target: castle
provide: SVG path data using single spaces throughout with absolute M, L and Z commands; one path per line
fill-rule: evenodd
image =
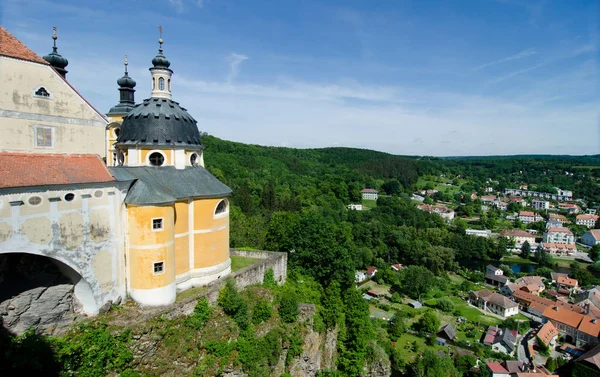
M 229 250 L 229 196 L 232 191 L 204 168 L 204 149 L 195 119 L 172 98 L 172 63 L 164 56 L 162 34 L 157 55 L 151 60 L 150 75 L 152 90 L 150 97 L 136 104 L 134 97 L 136 82 L 128 74 L 126 60 L 124 76 L 117 80 L 121 99 L 105 116 L 93 107 L 66 79 L 68 61 L 58 53 L 56 30 L 52 52 L 42 58 L 28 48 L 4 28 L 0 26 L 0 178 L 0 255 L 31 254 L 49 258 L 75 284 L 74 295 L 85 313 L 94 315 L 105 303 L 129 296 L 139 304 L 150 306 L 166 305 L 175 302 L 176 292 L 223 278 L 231 272 Z

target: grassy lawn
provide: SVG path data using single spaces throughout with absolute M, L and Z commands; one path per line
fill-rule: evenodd
M 362 205 L 369 208 L 375 208 L 377 207 L 377 203 L 376 200 L 369 200 L 363 199 L 362 201 Z
M 373 281 L 368 281 L 360 286 L 361 289 L 365 289 L 372 290 L 376 292 L 381 295 L 387 295 L 389 294 L 390 286 L 380 285 Z
M 457 310 L 460 312 L 460 316 L 465 317 L 469 321 L 474 322 L 478 322 L 487 325 L 493 325 L 497 324 L 502 321 L 494 317 L 490 316 L 484 314 L 476 308 L 471 306 L 466 302 L 456 297 L 448 297 L 449 300 L 453 302 L 455 306 L 455 310 Z M 449 322 L 453 322 L 455 318 L 454 315 L 450 316 L 450 313 L 445 313 L 441 315 L 440 314 L 440 318 Z M 437 299 L 431 299 L 424 302 L 429 306 L 433 306 L 437 303 Z M 450 318 L 443 318 L 448 317 Z
M 260 260 L 261 259 L 236 256 L 231 256 L 231 268 L 232 272 L 234 272 L 244 268 L 253 264 Z
M 514 255 L 512 256 L 506 256 L 502 258 L 502 262 L 511 263 L 531 264 L 537 264 L 537 263 L 529 259 L 525 259 L 521 257 Z
M 463 283 L 466 279 L 463 277 L 459 275 L 455 274 L 448 274 L 449 278 L 453 284 L 459 285 Z
M 579 263 L 580 264 L 582 268 L 586 268 L 591 264 L 581 260 L 576 260 L 572 258 L 568 258 L 554 257 L 554 260 L 558 267 L 564 267 L 569 268 L 571 263 L 575 261 Z
M 373 304 L 369 304 L 369 309 L 370 315 L 376 318 L 384 320 L 388 320 L 394 316 L 394 312 L 389 312 L 377 307 Z
M 403 334 L 396 343 L 396 348 L 399 352 L 401 354 L 401 358 L 407 362 L 413 362 L 418 352 L 422 352 L 426 349 L 430 349 L 434 351 L 443 350 L 447 350 L 447 347 L 439 346 L 426 346 L 424 338 L 420 338 L 414 335 L 410 334 Z

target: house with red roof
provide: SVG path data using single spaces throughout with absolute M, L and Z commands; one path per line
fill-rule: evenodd
M 374 189 L 366 188 L 362 190 L 361 191 L 362 199 L 365 200 L 377 200 L 378 198 L 378 191 Z
M 577 215 L 576 220 L 576 224 L 585 226 L 589 229 L 591 229 L 595 227 L 598 222 L 600 218 L 600 216 L 596 215 L 588 214 L 580 214 L 582 215 Z

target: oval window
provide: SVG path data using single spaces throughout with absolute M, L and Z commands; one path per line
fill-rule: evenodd
M 75 194 L 73 193 L 68 193 L 64 196 L 64 200 L 69 202 L 74 200 L 75 196 Z
M 29 198 L 28 203 L 33 206 L 36 206 L 40 204 L 42 200 L 41 197 L 37 196 L 34 196 Z
M 162 166 L 164 163 L 164 156 L 159 152 L 154 152 L 150 154 L 149 159 L 150 164 L 154 166 Z
M 101 198 L 103 196 L 103 192 L 100 190 L 96 190 L 94 193 L 94 197 L 99 198 Z

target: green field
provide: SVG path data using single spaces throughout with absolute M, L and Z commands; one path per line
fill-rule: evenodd
M 260 260 L 261 259 L 252 258 L 237 256 L 231 256 L 231 268 L 232 272 L 234 272 L 244 268 L 253 264 Z
M 460 316 L 465 317 L 469 321 L 486 325 L 495 325 L 500 323 L 502 321 L 495 317 L 489 316 L 484 314 L 476 308 L 471 306 L 466 302 L 456 297 L 449 296 L 448 299 L 453 302 L 455 306 L 455 310 L 458 310 L 460 312 Z M 438 313 L 441 319 L 447 322 L 453 322 L 457 318 L 449 313 Z M 431 307 L 435 306 L 438 300 L 436 299 L 425 300 L 425 304 Z
M 417 354 L 427 349 L 430 349 L 434 351 L 447 350 L 447 347 L 439 346 L 427 346 L 424 339 L 411 334 L 406 333 L 401 336 L 396 343 L 396 348 L 401 355 L 402 360 L 404 360 L 408 363 L 414 361 Z
M 373 208 L 377 207 L 377 201 L 375 200 L 369 200 L 363 199 L 362 201 L 362 205 L 369 208 Z

